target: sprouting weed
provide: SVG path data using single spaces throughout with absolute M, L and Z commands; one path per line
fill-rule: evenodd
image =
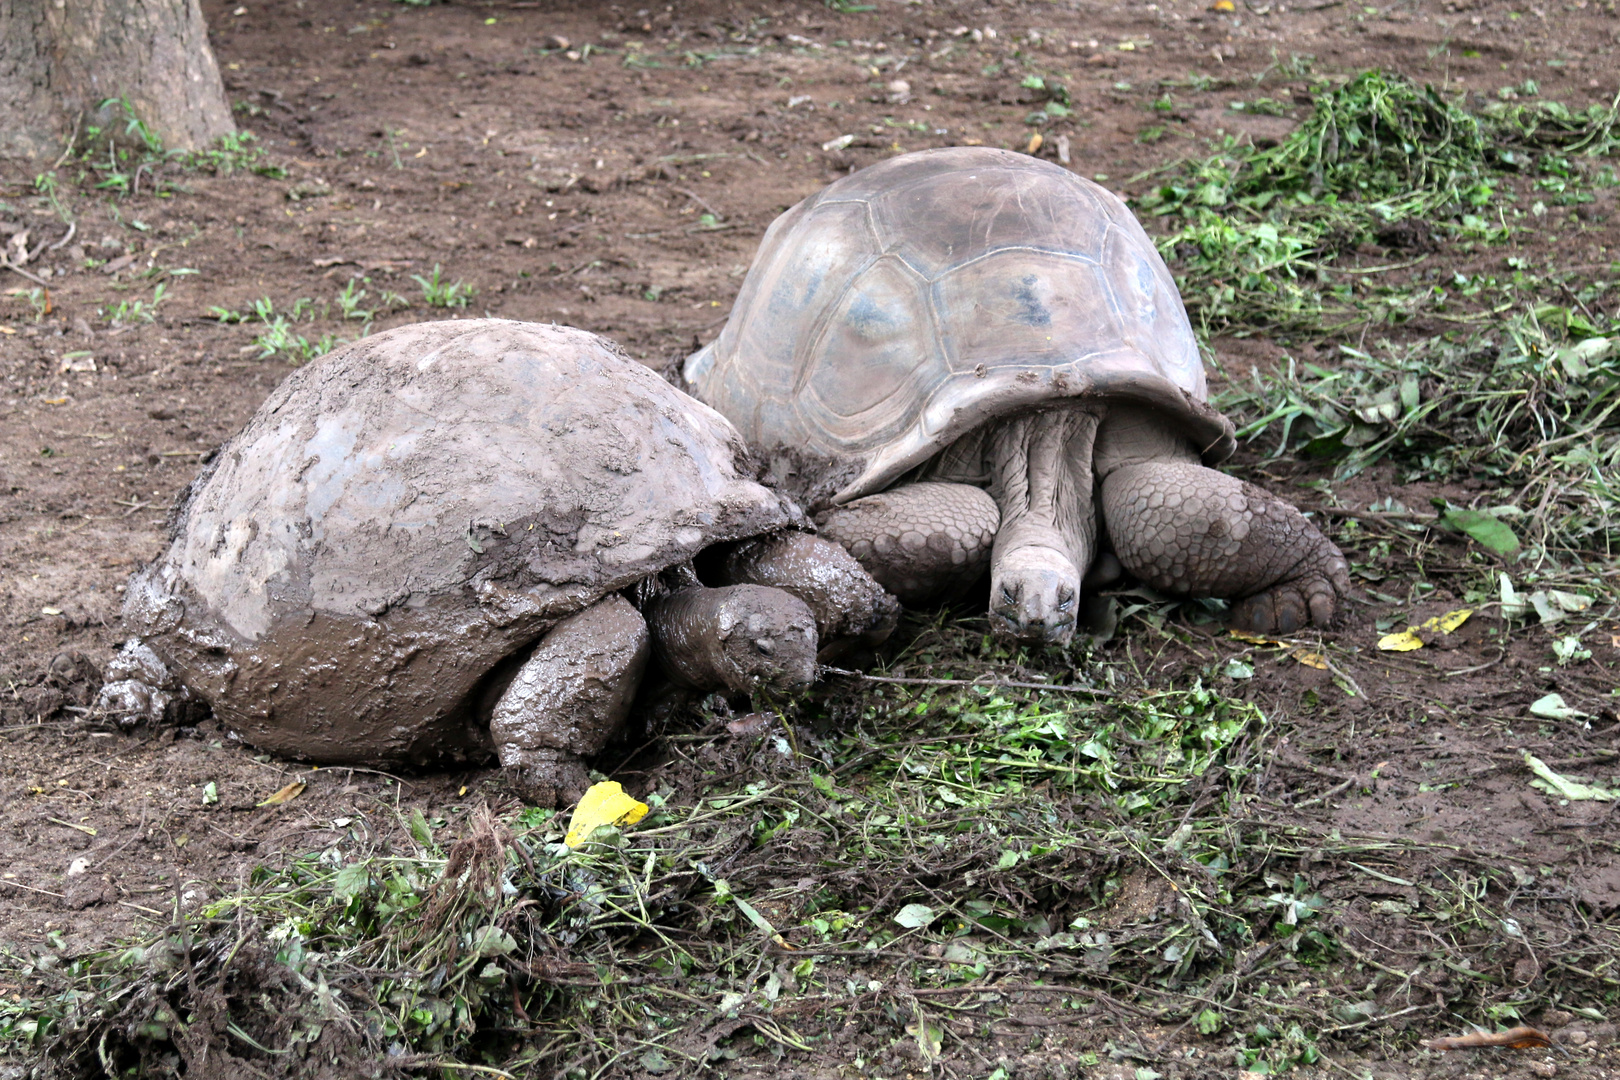
M 465 308 L 476 292 L 473 287 L 459 280 L 452 282 L 446 282 L 441 279 L 441 267 L 436 263 L 429 276 L 412 275 L 412 279 L 418 283 L 421 288 L 424 301 L 431 306 L 447 308 Z

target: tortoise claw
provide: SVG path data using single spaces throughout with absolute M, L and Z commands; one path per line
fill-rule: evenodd
M 504 765 L 503 772 L 524 801 L 539 807 L 565 807 L 577 802 L 590 785 L 589 775 L 582 761 L 576 756 L 562 752 L 529 751 L 517 762 Z
M 1265 591 L 1243 599 L 1232 605 L 1230 621 L 1234 628 L 1265 634 L 1288 634 L 1309 626 L 1325 629 L 1334 624 L 1340 614 L 1340 597 L 1348 596 L 1349 582 L 1341 559 L 1336 567 L 1327 567 L 1327 573 L 1314 573 L 1280 583 Z M 1340 572 L 1330 577 L 1335 568 Z

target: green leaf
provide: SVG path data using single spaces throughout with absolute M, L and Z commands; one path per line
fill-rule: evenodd
M 1538 699 L 1528 707 L 1531 715 L 1546 719 L 1561 720 L 1572 720 L 1587 717 L 1589 714 L 1568 706 L 1560 694 L 1552 693 Z
M 1223 1022 L 1221 1014 L 1213 1010 L 1206 1009 L 1199 1013 L 1196 1019 L 1197 1031 L 1206 1036 L 1213 1035 L 1221 1029 Z
M 370 877 L 368 865 L 363 862 L 344 866 L 333 879 L 332 893 L 333 899 L 342 904 L 346 904 L 355 897 L 365 892 L 369 885 Z
M 475 954 L 485 958 L 507 954 L 517 949 L 517 942 L 508 932 L 496 926 L 487 925 L 474 932 L 472 936 L 472 949 Z
M 1573 801 L 1587 800 L 1592 801 L 1620 801 L 1620 791 L 1602 788 L 1572 780 L 1553 771 L 1537 757 L 1527 752 L 1523 755 L 1525 763 L 1538 778 L 1531 781 L 1531 786 L 1561 798 Z
M 408 825 L 411 836 L 421 845 L 430 848 L 434 845 L 432 829 L 422 812 L 419 808 L 413 808 Z
M 649 1073 L 656 1075 L 671 1071 L 674 1067 L 662 1050 L 655 1047 L 648 1050 L 641 1055 L 639 1060 L 643 1069 Z
M 1463 533 L 1494 554 L 1504 558 L 1517 552 L 1521 546 L 1518 538 L 1509 526 L 1494 515 L 1480 511 L 1454 508 L 1446 511 L 1441 517 L 1441 523 L 1447 527 Z
M 913 903 L 904 906 L 894 917 L 894 921 L 900 925 L 909 929 L 915 929 L 924 927 L 930 924 L 935 918 L 935 913 L 932 908 L 922 904 Z

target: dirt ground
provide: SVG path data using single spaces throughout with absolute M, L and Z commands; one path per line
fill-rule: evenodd
M 1293 120 L 1231 111 L 1244 89 L 1189 87 L 1189 77 L 1246 78 L 1273 99 L 1308 92 L 1309 78 L 1376 67 L 1487 95 L 1534 77 L 1544 95 L 1583 106 L 1620 92 L 1620 17 L 1594 0 L 1516 6 L 1506 0 L 1415 0 L 1393 4 L 1242 2 L 1229 14 L 1194 3 L 891 2 L 860 12 L 814 2 L 631 4 L 504 3 L 411 7 L 374 0 L 203 2 L 236 117 L 287 175 L 183 173 L 125 198 L 65 191 L 78 225 L 72 241 L 31 265 L 50 269 L 48 313 L 13 295 L 0 308 L 0 943 L 20 951 L 55 933 L 71 949 L 91 947 L 167 917 L 177 893 L 190 900 L 234 888 L 256 864 L 330 843 L 337 821 L 413 805 L 453 822 L 479 797 L 511 803 L 491 770 L 398 777 L 362 770 L 316 770 L 256 753 L 212 727 L 124 734 L 79 722 L 97 676 L 56 656 L 75 653 L 99 670 L 120 642 L 122 581 L 161 549 L 166 511 L 209 451 L 239 428 L 290 367 L 286 352 L 260 358 L 261 324 L 222 324 L 209 309 L 247 310 L 267 296 L 303 338 L 358 336 L 361 320 L 343 319 L 337 295 L 357 277 L 378 330 L 410 321 L 479 315 L 574 324 L 611 337 L 663 373 L 718 331 L 765 227 L 785 208 L 841 175 L 901 151 L 964 144 L 1028 148 L 1029 69 L 1068 85 L 1074 114 L 1046 129 L 1042 156 L 1053 157 L 1062 134 L 1073 169 L 1116 188 L 1222 134 L 1275 139 Z M 1144 663 L 1164 685 L 1235 655 L 1253 662 L 1254 678 L 1226 688 L 1298 727 L 1272 763 L 1266 792 L 1314 829 L 1444 841 L 1484 859 L 1529 859 L 1537 868 L 1522 901 L 1611 941 L 1620 903 L 1620 821 L 1606 802 L 1559 802 L 1527 788 L 1522 753 L 1606 784 L 1620 771 L 1620 622 L 1604 611 L 1590 661 L 1557 667 L 1541 632 L 1506 638 L 1489 612 L 1476 617 L 1450 649 L 1377 653 L 1378 623 L 1455 609 L 1478 570 L 1454 539 L 1425 543 L 1421 564 L 1381 547 L 1377 521 L 1327 517 L 1351 560 L 1383 575 L 1370 595 L 1326 639 L 1363 695 L 1343 696 L 1330 673 L 1233 639 L 1192 632 L 1158 637 L 1128 625 L 1105 649 Z M 1444 1075 L 1620 1076 L 1613 1025 L 1565 1013 L 1540 1020 L 1578 1034 L 1576 1057 L 1457 1059 Z M 1597 269 L 1620 257 L 1620 212 L 1529 233 L 1488 259 L 1516 253 Z M 0 221 L 54 241 L 66 228 L 32 182 L 49 162 L 0 162 Z M 1380 893 L 1361 875 L 1323 887 L 1355 908 L 1401 900 L 1422 867 L 1388 865 Z M 1334 492 L 1343 508 L 1424 496 L 1375 471 Z M 1313 507 L 1324 472 L 1274 464 L 1258 479 Z M 413 277 L 434 271 L 477 290 L 466 308 L 428 307 Z M 1231 370 L 1275 362 L 1283 346 L 1254 339 L 1216 343 Z M 112 326 L 111 308 L 151 296 L 164 283 L 155 319 Z M 1591 719 L 1537 720 L 1527 705 L 1553 691 Z M 309 789 L 283 809 L 256 805 L 295 777 Z M 1560 960 L 1528 951 L 1515 972 L 1528 982 Z M 1154 111 L 1164 80 L 1176 80 L 1174 111 Z M 1440 252 L 1446 270 L 1485 256 Z

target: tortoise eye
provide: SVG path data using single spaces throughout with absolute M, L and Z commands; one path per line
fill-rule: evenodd
M 1018 592 L 1004 584 L 1001 588 L 1002 598 L 1003 602 L 1011 604 L 1018 602 Z
M 768 656 L 773 655 L 775 649 L 775 645 L 770 639 L 764 638 L 758 638 L 753 641 L 753 645 L 758 653 Z

